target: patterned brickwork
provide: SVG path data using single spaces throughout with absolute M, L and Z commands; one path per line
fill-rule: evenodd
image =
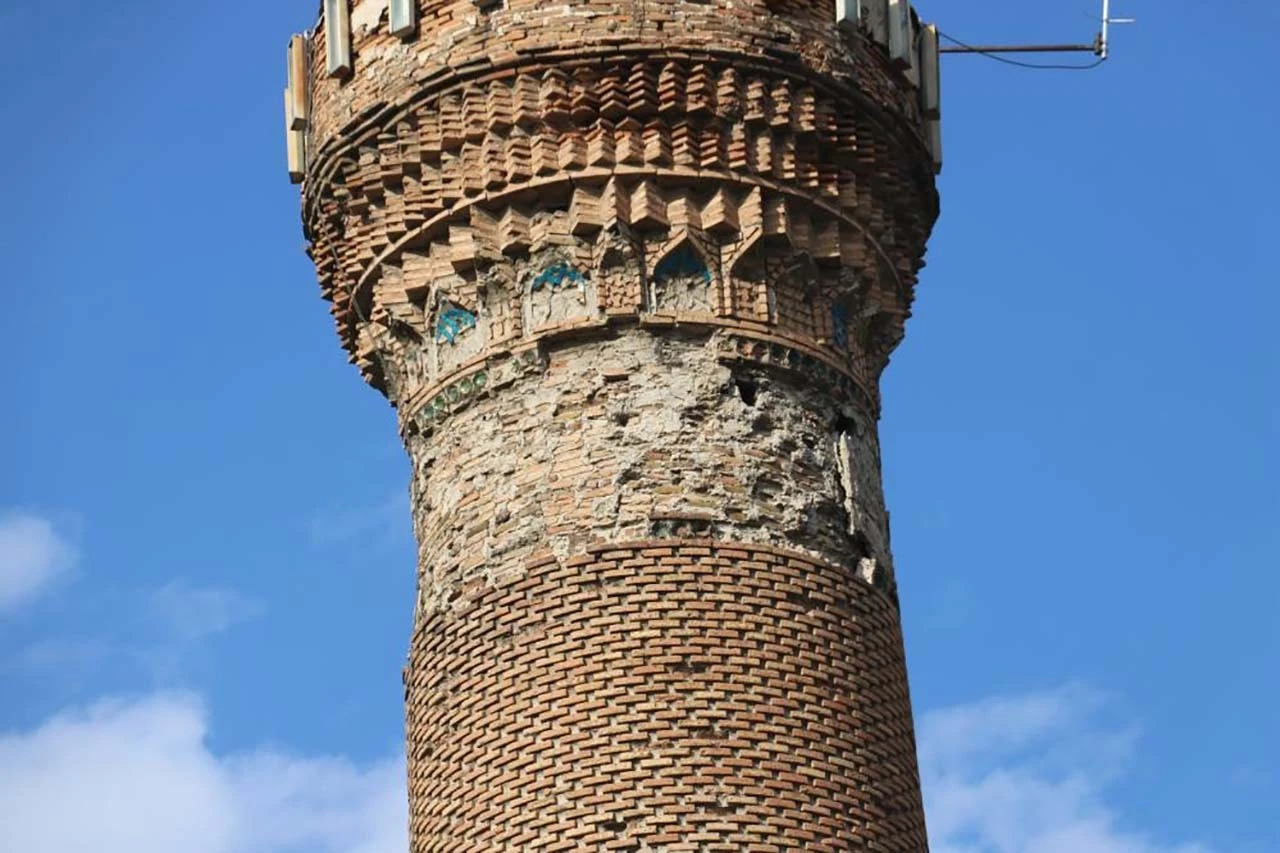
M 306 118 L 293 131 L 308 248 L 349 358 L 392 403 L 412 466 L 411 494 L 419 560 L 413 635 L 405 675 L 412 851 L 927 851 L 876 427 L 880 376 L 902 335 L 938 205 L 928 136 L 914 85 L 864 27 L 836 27 L 831 5 L 800 0 L 418 0 L 416 32 L 390 35 L 387 0 L 336 3 L 350 13 L 350 73 L 328 76 L 324 18 L 295 52 L 306 75 Z
M 831 5 L 807 0 L 788 10 L 766 0 L 649 0 L 645 4 L 587 0 L 551 4 L 535 0 L 508 0 L 479 4 L 472 0 L 419 0 L 420 36 L 405 41 L 390 34 L 387 25 L 387 0 L 357 0 L 352 5 L 354 73 L 350 79 L 328 80 L 318 73 L 312 96 L 316 138 L 324 143 L 336 140 L 376 109 L 409 100 L 464 75 L 484 76 L 542 56 L 552 65 L 650 47 L 680 59 L 696 53 L 717 54 L 730 61 L 752 60 L 839 82 L 854 83 L 861 98 L 890 112 L 916 115 L 915 100 L 899 80 L 886 73 L 884 53 L 873 49 L 864 35 L 841 33 L 834 25 Z M 325 22 L 319 18 L 313 40 L 313 67 L 324 70 Z
M 443 279 L 474 289 L 492 263 L 518 260 L 569 235 L 588 242 L 603 232 L 641 233 L 648 244 L 696 239 L 721 272 L 707 306 L 713 315 L 769 318 L 767 298 L 752 303 L 752 281 L 759 281 L 760 242 L 810 258 L 841 286 L 826 288 L 872 304 L 880 341 L 870 353 L 876 372 L 900 337 L 937 201 L 918 108 L 880 48 L 859 36 L 841 37 L 815 8 L 798 15 L 744 4 L 642 3 L 643 22 L 585 3 L 527 8 L 517 3 L 481 13 L 468 2 L 450 5 L 447 27 L 435 10 L 426 12 L 422 30 L 438 37 L 402 43 L 380 27 L 373 0 L 356 7 L 355 75 L 346 81 L 315 77 L 304 214 L 323 291 L 331 301 L 342 339 L 370 380 L 382 388 L 386 329 L 399 320 L 410 323 Z M 638 315 L 654 307 L 641 299 L 612 299 L 610 313 Z M 494 46 L 514 42 L 521 48 L 499 63 Z M 594 52 L 593 34 L 607 33 L 605 54 Z M 324 25 L 313 40 L 319 70 Z M 583 41 L 565 51 L 563 32 Z M 727 26 L 742 38 L 718 36 Z
M 496 262 L 471 284 L 459 277 L 445 276 L 435 281 L 436 295 L 421 308 L 402 311 L 390 330 L 369 334 L 378 341 L 380 382 L 407 419 L 421 412 L 424 401 L 435 401 L 434 418 L 445 395 L 471 389 L 477 377 L 484 381 L 513 373 L 537 347 L 588 334 L 610 337 L 637 324 L 650 328 L 678 327 L 719 332 L 740 357 L 789 365 L 837 393 L 855 397 L 870 415 L 877 409 L 877 372 L 880 350 L 891 345 L 877 315 L 858 314 L 857 295 L 866 291 L 840 271 L 823 271 L 796 253 L 759 244 L 733 266 L 740 274 L 729 288 L 719 257 L 686 242 L 617 240 L 608 234 L 588 246 L 573 240 L 526 260 Z M 652 307 L 637 316 L 635 307 L 643 302 Z
M 601 545 L 562 564 L 552 555 L 529 561 L 521 578 L 501 585 L 470 584 L 444 609 L 421 623 L 414 637 L 407 685 L 414 852 L 475 850 L 845 851 L 850 850 L 923 851 L 925 843 L 900 630 L 894 605 L 849 570 L 772 548 L 686 540 Z

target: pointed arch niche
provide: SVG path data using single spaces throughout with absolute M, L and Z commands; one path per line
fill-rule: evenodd
M 689 312 L 712 313 L 715 307 L 715 279 L 707 253 L 687 234 L 677 240 L 674 245 L 659 255 L 650 276 L 649 302 L 655 312 L 672 313 L 684 313 Z
M 775 326 L 780 333 L 803 338 L 831 340 L 833 328 L 832 305 L 822 286 L 822 274 L 807 254 L 793 250 L 790 246 L 759 239 L 734 261 L 731 274 L 732 311 L 735 315 L 769 323 Z
M 432 344 L 435 357 L 434 374 L 437 379 L 463 363 L 480 352 L 487 337 L 487 324 L 481 316 L 478 307 L 473 300 L 466 300 L 454 293 L 439 293 L 429 315 L 429 327 L 432 332 Z
M 594 316 L 598 313 L 598 300 L 595 283 L 575 252 L 566 247 L 558 247 L 535 253 L 524 266 L 519 278 L 522 297 L 523 326 L 532 332 Z

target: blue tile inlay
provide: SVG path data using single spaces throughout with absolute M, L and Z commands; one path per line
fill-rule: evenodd
M 655 269 L 655 277 L 659 280 L 667 280 L 681 276 L 687 276 L 700 278 L 705 282 L 710 282 L 711 276 L 705 261 L 698 255 L 688 243 L 684 243 L 661 261 Z
M 535 292 L 545 287 L 549 287 L 553 290 L 567 285 L 579 286 L 585 282 L 585 278 L 579 270 L 562 260 L 557 260 L 542 269 L 533 280 L 530 286 L 531 291 Z
M 848 308 L 843 305 L 833 305 L 831 311 L 833 335 L 833 344 L 840 349 L 848 349 Z
M 476 326 L 476 316 L 469 311 L 454 305 L 450 304 L 442 309 L 437 320 L 435 331 L 436 341 L 440 343 L 454 343 L 460 334 Z

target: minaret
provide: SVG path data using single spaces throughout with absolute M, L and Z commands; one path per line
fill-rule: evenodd
M 342 343 L 367 381 L 391 400 L 412 467 L 412 513 L 419 548 L 418 589 L 405 680 L 411 851 L 927 851 L 927 846 L 878 443 L 879 377 L 901 336 L 938 203 L 933 179 L 940 162 L 936 35 L 905 2 L 887 0 L 326 0 L 317 27 L 291 41 L 286 105 L 291 175 L 302 184 L 304 229 Z

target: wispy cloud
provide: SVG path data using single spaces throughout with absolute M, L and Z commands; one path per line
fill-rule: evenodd
M 36 515 L 18 512 L 0 513 L 0 612 L 15 609 L 33 600 L 75 564 L 76 549 L 59 532 L 50 520 Z
M 201 701 L 188 694 L 156 694 L 133 701 L 106 701 L 58 715 L 32 731 L 0 734 L 0 818 L 6 849 L 37 853 L 69 853 L 86 850 L 108 853 L 301 853 L 403 853 L 407 847 L 403 760 L 398 758 L 363 766 L 341 758 L 295 756 L 267 749 L 227 756 L 215 755 L 206 742 L 208 719 Z
M 123 673 L 145 669 L 154 682 L 165 683 L 182 670 L 185 660 L 200 647 L 202 642 L 264 612 L 263 604 L 233 589 L 218 585 L 200 585 L 179 578 L 157 587 L 112 591 L 118 597 L 109 622 L 77 626 L 83 634 L 50 633 L 17 649 L 0 652 L 0 675 L 57 672 L 59 677 L 107 668 Z M 0 512 L 0 613 L 15 610 L 37 598 L 71 572 L 79 557 L 69 539 L 48 519 L 26 512 Z M 94 594 L 100 598 L 111 594 L 109 585 L 98 583 Z
M 64 671 L 97 666 L 118 651 L 98 640 L 83 637 L 63 636 L 39 640 L 18 651 L 13 657 L 0 661 L 0 675 L 7 670 L 27 671 L 37 673 L 58 670 Z
M 358 539 L 369 539 L 376 543 L 395 536 L 408 536 L 410 523 L 409 498 L 403 490 L 399 490 L 375 504 L 345 507 L 316 514 L 308 524 L 308 531 L 312 544 L 326 546 L 346 543 Z
M 1168 843 L 1157 840 L 1154 833 L 1126 826 L 1121 813 L 1107 803 L 1108 790 L 1136 760 L 1137 727 L 1110 719 L 1113 705 L 1105 694 L 1085 686 L 1071 685 L 1054 690 L 986 700 L 925 713 L 919 719 L 920 756 L 932 853 L 1209 853 L 1209 848 L 1197 843 Z
M 223 632 L 237 624 L 260 615 L 264 609 L 262 603 L 229 588 L 216 586 L 195 586 L 184 580 L 175 580 L 151 592 L 148 599 L 148 614 L 152 621 L 168 635 L 179 641 L 192 642 Z

